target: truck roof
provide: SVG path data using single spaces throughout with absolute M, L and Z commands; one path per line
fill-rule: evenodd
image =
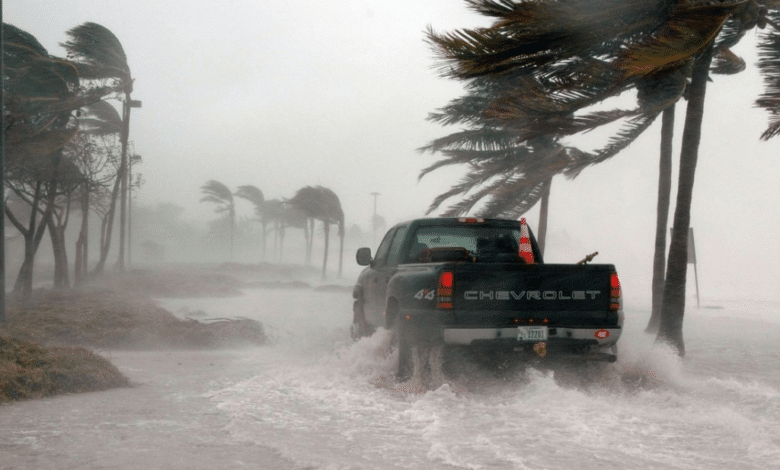
M 520 221 L 512 219 L 487 218 L 467 217 L 433 217 L 431 218 L 422 218 L 412 219 L 396 224 L 395 226 L 407 225 L 410 224 L 430 226 L 450 226 L 460 224 L 470 224 L 489 225 L 511 227 L 516 227 L 520 225 Z

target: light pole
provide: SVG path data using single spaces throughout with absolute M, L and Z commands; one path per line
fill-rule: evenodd
M 381 194 L 377 192 L 373 192 L 369 194 L 374 197 L 374 203 L 372 221 L 373 244 L 375 245 L 376 243 L 377 215 L 377 198 Z
M 141 156 L 134 153 L 128 158 L 128 176 L 129 180 L 128 195 L 128 207 L 127 230 L 127 248 L 128 252 L 127 254 L 128 266 L 132 266 L 131 256 L 132 250 L 132 239 L 131 241 L 132 233 L 132 188 L 133 184 L 132 175 L 132 168 L 134 161 L 141 162 Z

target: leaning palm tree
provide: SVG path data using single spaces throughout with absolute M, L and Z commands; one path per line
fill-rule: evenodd
M 468 166 L 469 172 L 458 184 L 436 198 L 428 209 L 429 213 L 434 210 L 446 199 L 459 194 L 465 195 L 461 201 L 451 206 L 442 215 L 456 216 L 470 212 L 478 202 L 485 203 L 476 215 L 492 217 L 499 216 L 517 218 L 541 200 L 539 240 L 542 247 L 545 239 L 548 203 L 552 177 L 570 170 L 575 177 L 574 167 L 605 160 L 620 151 L 642 133 L 658 114 L 649 105 L 643 110 L 615 110 L 576 117 L 565 112 L 576 110 L 576 104 L 548 103 L 541 84 L 536 80 L 518 77 L 523 83 L 525 91 L 537 94 L 533 107 L 529 107 L 530 102 L 519 104 L 508 98 L 516 92 L 515 82 L 504 77 L 494 80 L 483 78 L 473 79 L 468 87 L 468 94 L 429 116 L 430 120 L 446 125 L 466 125 L 466 129 L 436 140 L 419 150 L 442 154 L 443 158 L 422 171 L 420 177 L 444 165 L 463 164 Z M 593 155 L 559 143 L 560 137 L 588 131 L 624 118 L 639 116 L 629 122 L 619 139 Z M 505 118 L 512 114 L 511 123 Z
M 235 215 L 235 202 L 232 193 L 227 186 L 220 182 L 215 180 L 210 180 L 204 185 L 200 187 L 204 195 L 200 202 L 209 202 L 217 204 L 215 211 L 217 213 L 227 213 L 229 226 L 230 246 L 230 260 L 233 261 L 234 247 Z
M 497 18 L 492 27 L 461 31 L 446 35 L 429 34 L 429 40 L 439 51 L 445 75 L 465 79 L 488 76 L 510 77 L 518 83 L 517 91 L 503 98 L 510 106 L 499 106 L 501 118 L 522 123 L 541 108 L 552 118 L 541 121 L 552 130 L 564 111 L 564 117 L 625 89 L 636 88 L 641 96 L 669 103 L 650 107 L 658 113 L 679 98 L 688 78 L 692 76 L 681 157 L 681 176 L 665 287 L 663 316 L 657 339 L 671 344 L 683 355 L 682 325 L 685 284 L 685 254 L 690 216 L 690 200 L 699 142 L 704 89 L 712 57 L 715 38 L 732 15 L 741 14 L 749 2 L 716 1 L 706 2 L 616 0 L 555 2 L 551 1 L 469 0 L 468 4 L 480 13 Z M 640 121 L 651 122 L 656 117 L 642 108 L 642 115 L 633 118 L 634 131 L 624 132 L 602 151 L 566 170 L 571 175 L 614 154 L 642 125 Z M 683 73 L 694 64 L 691 76 Z
M 121 181 L 120 224 L 120 243 L 117 263 L 120 270 L 124 270 L 124 263 L 128 177 L 128 167 L 127 150 L 129 135 L 129 125 L 131 105 L 131 93 L 133 89 L 133 80 L 126 55 L 120 42 L 112 32 L 103 26 L 92 22 L 87 22 L 66 32 L 70 40 L 60 45 L 68 51 L 68 57 L 77 63 L 81 77 L 88 80 L 103 80 L 110 79 L 114 80 L 113 88 L 124 95 L 123 106 L 121 140 L 122 149 L 120 163 L 120 170 L 116 178 Z
M 288 201 L 291 205 L 297 208 L 307 216 L 311 221 L 318 220 L 322 221 L 324 227 L 325 245 L 322 274 L 322 279 L 326 278 L 327 263 L 329 244 L 329 233 L 330 225 L 334 223 L 338 225 L 338 233 L 341 238 L 341 247 L 340 260 L 343 253 L 344 221 L 344 216 L 338 196 L 330 189 L 319 186 L 313 187 L 309 185 L 298 190 L 294 196 Z M 339 275 L 341 275 L 341 261 L 339 267 Z M 311 244 L 311 237 L 309 241 Z
M 326 237 L 326 243 L 325 254 L 323 264 L 323 279 L 325 278 L 327 261 L 328 243 L 327 239 L 329 228 L 329 224 L 333 223 L 337 225 L 337 234 L 340 239 L 339 266 L 338 271 L 338 276 L 342 276 L 342 268 L 345 228 L 344 214 L 338 196 L 330 189 L 322 187 L 318 187 L 322 194 L 322 197 L 325 203 L 325 218 L 323 221 L 326 225 L 325 233 Z
M 265 235 L 267 223 L 268 223 L 264 215 L 264 207 L 265 201 L 264 196 L 261 190 L 255 186 L 251 185 L 244 185 L 239 187 L 234 195 L 248 201 L 253 205 L 255 214 L 260 222 L 262 229 L 262 248 L 263 258 L 265 257 L 266 243 L 266 239 Z

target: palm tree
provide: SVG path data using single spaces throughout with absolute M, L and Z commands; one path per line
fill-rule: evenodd
M 96 23 L 88 22 L 67 31 L 70 40 L 60 45 L 68 51 L 68 57 L 76 62 L 82 78 L 89 80 L 98 80 L 111 79 L 115 80 L 114 89 L 124 94 L 121 141 L 122 148 L 120 164 L 120 170 L 117 177 L 121 182 L 120 227 L 120 243 L 117 263 L 120 270 L 124 270 L 125 230 L 126 221 L 128 168 L 127 151 L 129 132 L 130 111 L 134 103 L 131 99 L 131 94 L 133 90 L 133 80 L 124 50 L 120 42 L 110 30 Z M 112 212 L 116 206 L 112 205 Z
M 520 2 L 484 0 L 469 0 L 468 4 L 481 13 L 498 18 L 493 27 L 462 31 L 442 36 L 429 32 L 429 39 L 444 60 L 445 75 L 463 79 L 514 74 L 519 90 L 503 99 L 511 104 L 501 112 L 510 121 L 527 116 L 541 98 L 550 115 L 555 115 L 555 105 L 562 105 L 568 114 L 631 87 L 638 89 L 642 114 L 634 118 L 634 129 L 619 133 L 616 139 L 602 151 L 566 170 L 568 174 L 575 174 L 587 166 L 615 154 L 642 125 L 638 121 L 652 122 L 655 116 L 647 110 L 659 112 L 677 100 L 685 88 L 687 77 L 686 70 L 695 59 L 693 75 L 700 74 L 692 82 L 681 157 L 681 184 L 692 185 L 700 133 L 700 115 L 706 78 L 712 58 L 714 41 L 725 25 L 736 33 L 747 22 L 735 20 L 736 28 L 726 24 L 733 14 L 742 18 L 747 3 L 725 2 L 652 2 L 615 0 L 558 2 Z M 658 339 L 672 344 L 680 354 L 684 354 L 681 326 L 684 310 L 685 258 L 690 211 L 690 187 L 679 190 L 664 298 L 663 317 Z M 539 94 L 535 88 L 524 86 L 529 81 L 543 85 Z M 544 119 L 545 126 L 555 125 L 557 119 Z
M 262 229 L 262 249 L 263 257 L 265 257 L 266 237 L 265 237 L 267 221 L 264 215 L 264 207 L 265 201 L 264 196 L 261 190 L 255 186 L 251 185 L 245 185 L 243 186 L 239 186 L 235 194 L 235 196 L 242 198 L 250 202 L 254 207 L 255 214 L 261 223 Z
M 541 97 L 522 104 L 505 99 L 516 92 L 513 82 L 504 77 L 491 81 L 484 78 L 472 79 L 465 97 L 454 100 L 438 113 L 432 113 L 428 119 L 445 125 L 460 124 L 470 127 L 435 141 L 419 150 L 440 153 L 445 157 L 424 170 L 420 176 L 445 165 L 466 164 L 469 168 L 468 174 L 459 184 L 437 197 L 428 209 L 429 214 L 446 199 L 458 194 L 470 194 L 441 215 L 455 216 L 469 213 L 480 200 L 486 200 L 484 207 L 477 212 L 478 216 L 518 218 L 541 199 L 539 240 L 542 247 L 546 236 L 547 217 L 550 188 L 553 176 L 569 171 L 575 176 L 579 171 L 574 169 L 598 161 L 603 161 L 621 150 L 645 130 L 656 114 L 650 106 L 645 116 L 640 110 L 617 110 L 595 113 L 576 118 L 571 114 L 564 114 L 566 107 L 556 104 L 545 103 Z M 560 136 L 587 131 L 625 117 L 640 116 L 637 120 L 631 121 L 621 140 L 592 155 L 559 143 Z M 539 95 L 541 83 L 522 78 L 526 90 Z
M 646 333 L 657 333 L 659 326 L 663 304 L 664 289 L 666 270 L 666 241 L 667 225 L 671 194 L 672 148 L 675 108 L 675 104 L 664 108 L 662 121 L 659 166 L 659 179 L 657 201 L 657 215 L 654 252 L 651 303 L 651 317 L 645 330 Z M 745 62 L 730 51 L 729 47 L 734 45 L 739 38 L 744 34 L 744 29 L 740 23 L 729 20 L 716 41 L 715 53 L 709 73 L 728 75 L 742 72 L 746 66 Z
M 217 204 L 215 212 L 220 213 L 226 212 L 228 217 L 230 236 L 230 260 L 233 261 L 234 245 L 235 215 L 235 203 L 232 192 L 222 183 L 215 180 L 209 180 L 206 184 L 201 187 L 202 192 L 204 195 L 200 202 L 211 202 Z
M 338 271 L 338 276 L 341 277 L 342 273 L 343 250 L 344 246 L 345 226 L 344 214 L 338 196 L 330 189 L 322 187 L 318 187 L 320 190 L 325 203 L 325 218 L 323 221 L 326 225 L 325 233 L 326 237 L 325 256 L 323 264 L 323 279 L 325 279 L 328 247 L 328 240 L 329 224 L 334 222 L 337 226 L 337 234 L 340 239 L 339 266 Z
M 338 196 L 330 189 L 319 186 L 313 187 L 309 185 L 298 190 L 294 196 L 288 202 L 305 214 L 311 220 L 319 220 L 323 222 L 325 239 L 325 246 L 322 273 L 322 278 L 326 279 L 327 262 L 329 243 L 329 234 L 330 224 L 334 223 L 338 224 L 338 233 L 341 239 L 340 260 L 343 259 L 344 216 Z M 339 276 L 341 272 L 342 265 L 340 261 L 339 266 Z M 313 234 L 313 224 L 312 226 L 312 236 Z M 311 243 L 311 237 L 308 242 Z

